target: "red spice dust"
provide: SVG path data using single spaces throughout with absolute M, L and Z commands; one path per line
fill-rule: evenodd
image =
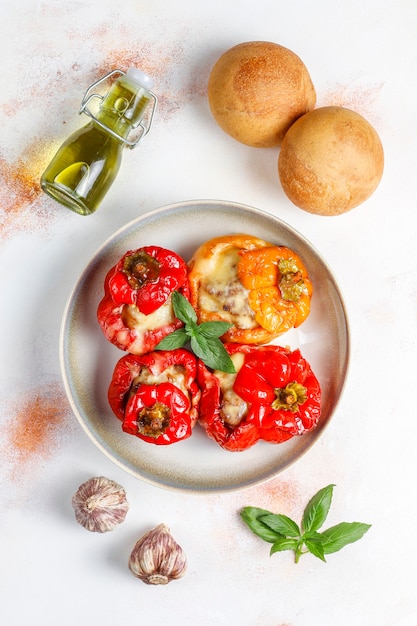
M 233 515 L 236 516 L 236 512 L 240 512 L 245 506 L 252 506 L 264 509 L 277 514 L 285 514 L 297 520 L 302 512 L 300 507 L 304 506 L 303 501 L 304 497 L 303 492 L 304 491 L 303 484 L 291 477 L 278 476 L 275 478 L 245 490 L 236 493 L 236 497 Z
M 5 445 L 2 454 L 3 460 L 7 461 L 10 467 L 11 478 L 15 480 L 28 470 L 32 471 L 32 464 L 44 461 L 52 456 L 71 432 L 74 425 L 61 383 L 49 383 L 29 391 L 15 402 L 11 402 L 8 407 L 8 413 L 3 421 L 1 439 Z
M 316 106 L 341 106 L 353 110 L 366 118 L 369 123 L 376 125 L 380 124 L 380 118 L 377 112 L 375 112 L 375 103 L 384 86 L 383 82 L 371 85 L 337 84 L 330 88 L 320 96 L 320 102 Z
M 0 155 L 0 238 L 6 239 L 18 232 L 28 231 L 32 232 L 39 231 L 45 232 L 45 227 L 53 218 L 53 213 L 47 211 L 46 206 L 42 206 L 38 201 L 42 193 L 40 183 L 40 173 L 42 169 L 40 162 L 40 141 L 35 141 L 24 147 L 25 160 L 21 157 L 12 162 L 8 161 Z
M 101 67 L 97 69 L 97 76 L 103 75 L 113 69 L 120 69 L 125 70 L 131 66 L 139 68 L 153 78 L 155 82 L 155 92 L 158 98 L 158 119 L 167 122 L 174 114 L 195 97 L 204 97 L 206 92 L 206 85 L 208 78 L 208 67 L 204 72 L 201 67 L 197 68 L 189 75 L 179 76 L 180 69 L 186 65 L 186 53 L 181 44 L 172 44 L 159 47 L 148 42 L 144 43 L 128 48 L 114 50 L 107 54 Z
M 19 207 L 31 204 L 40 193 L 41 190 L 39 182 L 34 179 L 33 174 L 25 163 L 20 159 L 10 165 L 4 158 L 0 158 L 0 205 L 5 212 L 7 217 L 13 218 Z M 3 229 L 4 221 L 1 226 Z
M 260 485 L 250 490 L 245 493 L 243 506 L 250 505 L 265 509 L 275 513 L 284 513 L 287 515 L 297 515 L 300 499 L 300 486 L 294 481 L 289 481 L 279 477 Z

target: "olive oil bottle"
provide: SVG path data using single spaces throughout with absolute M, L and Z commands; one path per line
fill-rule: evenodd
M 156 96 L 151 92 L 153 80 L 137 68 L 130 68 L 126 74 L 116 69 L 89 87 L 82 102 L 80 113 L 86 113 L 91 119 L 88 124 L 74 132 L 60 147 L 41 177 L 41 187 L 46 193 L 65 206 L 82 215 L 89 215 L 96 210 L 116 177 L 120 166 L 124 147 L 132 148 L 149 132 L 157 103 Z M 93 92 L 98 85 L 110 79 L 115 74 L 119 75 L 106 94 L 102 95 Z

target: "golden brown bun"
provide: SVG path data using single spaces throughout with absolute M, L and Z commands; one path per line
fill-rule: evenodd
M 243 43 L 235 46 L 227 51 L 218 59 L 211 72 L 208 85 L 208 100 L 214 118 L 224 131 L 240 142 L 253 147 L 270 147 L 280 145 L 288 128 L 301 115 L 314 108 L 316 100 L 316 93 L 307 69 L 299 57 L 287 48 L 274 43 L 261 41 Z
M 346 212 L 362 203 L 374 192 L 382 177 L 384 164 L 383 148 L 379 136 L 372 126 L 360 114 L 342 107 L 330 106 L 316 109 L 308 113 L 296 121 L 288 131 L 282 144 L 278 161 L 278 173 L 284 191 L 291 201 L 303 210 L 320 215 L 336 215 Z

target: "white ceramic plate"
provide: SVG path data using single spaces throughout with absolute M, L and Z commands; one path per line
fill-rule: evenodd
M 318 439 L 334 412 L 344 385 L 349 359 L 349 332 L 344 304 L 332 272 L 318 253 L 302 236 L 277 218 L 251 207 L 224 201 L 191 201 L 161 208 L 141 216 L 118 231 L 102 245 L 84 271 L 71 294 L 63 317 L 60 341 L 60 359 L 65 387 L 72 409 L 83 428 L 96 445 L 117 464 L 140 479 L 162 487 L 193 492 L 219 492 L 244 488 L 270 479 L 301 457 Z M 154 244 L 174 250 L 187 260 L 201 243 L 213 237 L 235 233 L 247 233 L 295 250 L 306 263 L 314 289 L 310 316 L 299 328 L 283 335 L 276 343 L 300 349 L 311 365 L 322 386 L 322 418 L 314 431 L 278 445 L 261 442 L 243 452 L 227 452 L 206 436 L 198 425 L 189 439 L 170 446 L 155 446 L 123 432 L 119 421 L 112 413 L 107 402 L 107 391 L 115 364 L 125 354 L 105 340 L 96 320 L 96 308 L 102 296 L 105 273 L 127 250 Z

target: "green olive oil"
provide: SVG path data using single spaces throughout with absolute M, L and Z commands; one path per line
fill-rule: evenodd
M 95 211 L 118 173 L 122 157 L 122 144 L 116 139 L 91 122 L 83 128 L 75 132 L 60 148 L 51 163 L 42 176 L 41 183 L 43 190 L 61 203 L 78 213 L 87 215 Z

